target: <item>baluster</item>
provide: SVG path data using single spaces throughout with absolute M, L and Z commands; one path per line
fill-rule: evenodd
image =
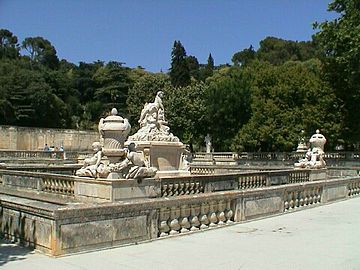
M 176 183 L 174 185 L 174 195 L 178 196 L 180 194 L 179 185 L 180 184 Z
M 318 203 L 318 196 L 317 198 L 318 193 L 318 189 L 316 188 L 314 188 L 313 203 L 316 204 Z
M 304 191 L 304 206 L 307 206 L 309 203 L 308 192 L 306 191 Z
M 304 205 L 304 195 L 303 191 L 300 191 L 299 198 L 300 196 L 299 203 L 299 207 L 303 207 Z
M 185 185 L 185 194 L 190 194 L 191 190 L 191 186 L 190 182 L 186 182 Z
M 170 235 L 174 235 L 179 233 L 180 228 L 179 219 L 178 221 L 180 214 L 180 209 L 176 207 L 172 207 L 170 213 L 170 218 L 171 220 L 169 225 L 171 229 L 170 234 Z
M 185 193 L 185 183 L 183 182 L 182 181 L 179 185 L 179 195 L 184 195 Z
M 313 188 L 310 192 L 309 190 L 309 204 L 312 205 L 314 201 L 314 197 L 313 199 L 314 195 L 314 191 Z
M 173 183 L 169 183 L 168 186 L 168 194 L 169 196 L 173 196 Z
M 284 211 L 288 211 L 290 208 L 289 199 L 290 197 L 290 193 L 287 193 L 285 196 L 284 207 Z
M 161 208 L 163 209 L 160 209 L 159 218 L 160 222 L 159 223 L 159 231 L 160 235 L 158 236 L 163 237 L 169 235 L 170 228 L 167 222 L 170 216 L 170 210 L 165 208 Z
M 180 232 L 183 233 L 188 232 L 191 226 L 191 225 L 188 218 L 190 215 L 190 208 L 186 205 L 182 205 L 180 209 L 180 217 L 181 215 L 180 222 L 181 228 Z
M 196 231 L 199 230 L 200 222 L 198 217 L 200 213 L 201 209 L 199 205 L 192 205 L 191 208 L 191 215 L 190 220 L 191 226 L 190 230 L 192 231 Z
M 291 192 L 290 194 L 290 198 L 289 205 L 290 209 L 293 209 L 295 206 L 294 196 L 294 192 Z
M 221 200 L 221 201 L 218 202 L 218 212 L 217 216 L 218 220 L 219 220 L 218 225 L 224 225 L 226 220 L 225 211 L 226 206 L 225 202 Z
M 317 202 L 320 203 L 321 201 L 321 192 L 322 192 L 321 188 L 318 188 Z
M 231 202 L 229 199 L 226 203 L 226 210 L 225 215 L 227 220 L 226 221 L 227 224 L 229 224 L 233 223 L 232 219 L 234 215 L 233 211 L 231 209 Z
M 203 203 L 202 202 L 200 210 L 201 208 L 200 220 L 201 224 L 200 229 L 204 229 L 208 228 L 209 220 L 207 214 L 208 216 L 209 209 L 209 205 L 207 203 Z
M 210 219 L 210 225 L 208 226 L 212 227 L 216 227 L 218 222 L 217 213 L 217 203 L 212 201 L 211 203 L 210 201 L 210 208 L 209 206 L 210 213 L 209 211 L 210 215 L 209 221 Z
M 294 208 L 298 208 L 300 204 L 299 201 L 299 192 L 296 192 L 294 193 L 295 197 Z

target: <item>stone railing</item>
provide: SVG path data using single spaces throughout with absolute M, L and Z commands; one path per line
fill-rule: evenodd
M 308 185 L 310 186 L 305 186 L 301 187 L 298 186 L 287 189 L 285 194 L 284 201 L 284 212 L 289 211 L 298 208 L 306 207 L 308 206 L 317 204 L 321 202 L 322 186 L 323 185 Z
M 166 208 L 161 208 L 159 211 L 158 236 L 162 237 L 170 235 L 175 235 L 181 233 L 186 233 L 190 231 L 195 231 L 207 229 L 213 227 L 223 226 L 224 225 L 234 223 L 234 207 L 235 203 L 230 199 L 216 199 L 209 201 L 204 201 L 203 197 L 201 201 L 189 203 L 188 205 L 177 206 Z
M 194 154 L 194 158 L 197 159 L 234 159 L 238 158 L 238 154 L 237 153 L 229 152 L 213 152 L 211 153 L 199 152 Z
M 16 171 L 8 170 L 0 170 L 0 179 L 2 179 L 1 184 L 5 186 L 12 187 L 19 189 L 40 191 L 50 193 L 63 195 L 74 196 L 74 187 L 75 177 L 73 176 L 54 174 L 35 172 Z
M 75 151 L 48 151 L 26 150 L 0 150 L 0 162 L 6 162 L 13 163 L 20 160 L 24 161 L 28 161 L 30 162 L 38 160 L 40 162 L 46 160 L 66 160 L 77 161 L 79 157 L 85 156 L 90 154 L 92 152 L 86 151 L 79 152 Z
M 322 170 L 309 170 L 304 169 L 300 170 L 282 170 L 270 171 L 248 172 L 206 175 L 195 175 L 190 177 L 162 178 L 160 179 L 161 197 L 169 197 L 212 192 L 231 190 L 237 190 L 254 189 L 274 185 L 278 185 L 292 183 L 300 183 L 324 179 L 326 178 L 326 171 Z
M 190 173 L 193 175 L 210 175 L 215 174 L 216 169 L 213 165 L 213 167 L 205 166 L 190 166 Z
M 74 194 L 74 179 L 69 179 L 49 178 L 43 178 L 40 187 L 42 191 L 65 195 L 69 195 L 73 196 Z
M 347 186 L 348 194 L 349 198 L 350 197 L 356 196 L 360 194 L 360 181 L 354 180 L 355 181 L 350 181 Z
M 269 174 L 267 173 L 261 172 L 259 173 L 246 173 L 239 175 L 238 180 L 239 180 L 238 184 L 238 188 L 243 190 L 246 189 L 257 188 L 264 187 L 270 185 L 269 178 Z
M 232 160 L 236 159 L 255 160 L 279 160 L 277 161 L 297 160 L 305 157 L 305 153 L 289 152 L 243 152 L 239 153 L 225 152 L 219 152 L 207 153 L 199 152 L 194 155 L 194 160 L 210 159 L 208 160 L 217 159 L 225 159 Z M 360 152 L 348 152 L 325 152 L 325 159 L 356 160 L 360 159 Z
M 297 183 L 306 182 L 310 181 L 310 170 L 298 170 L 300 171 L 295 170 L 291 172 L 290 171 L 288 183 Z
M 26 150 L 20 151 L 22 150 L 1 150 L 0 153 L 0 160 L 5 159 L 64 159 L 64 152 L 62 151 L 44 151 Z M 68 154 L 67 152 L 66 155 Z

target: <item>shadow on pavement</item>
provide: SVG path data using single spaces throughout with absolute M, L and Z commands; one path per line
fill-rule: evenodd
M 25 256 L 33 251 L 32 250 L 32 249 L 26 247 L 22 247 L 16 244 L 13 244 L 3 239 L 0 239 L 0 267 L 10 262 L 17 261 L 26 260 Z

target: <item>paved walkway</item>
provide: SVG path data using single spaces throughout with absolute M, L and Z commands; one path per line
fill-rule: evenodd
M 202 233 L 196 233 L 178 237 L 174 237 L 142 244 L 80 254 L 58 258 L 53 258 L 33 252 L 27 249 L 3 243 L 0 244 L 0 269 L 52 270 L 63 269 L 69 270 L 100 269 L 154 269 L 158 270 L 167 269 L 221 269 L 232 270 L 244 269 L 283 270 L 312 269 L 341 270 L 360 269 L 360 197 L 349 200 L 293 213 L 207 231 Z

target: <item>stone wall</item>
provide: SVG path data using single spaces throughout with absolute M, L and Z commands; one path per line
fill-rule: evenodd
M 244 190 L 238 190 L 162 198 L 137 200 L 131 201 L 100 204 L 60 204 L 8 195 L 0 192 L 0 225 L 1 233 L 7 238 L 23 241 L 51 255 L 62 255 L 80 251 L 84 251 L 150 240 L 171 235 L 182 234 L 192 231 L 200 231 L 228 225 L 237 222 L 242 222 L 310 208 L 339 200 L 347 199 L 360 194 L 360 177 L 354 177 L 283 185 Z
M 66 129 L 54 129 L 36 128 L 22 127 L 0 126 L 0 149 L 9 150 L 43 150 L 45 143 L 49 146 L 58 146 L 56 147 L 64 146 L 66 151 L 84 151 L 91 150 L 91 146 L 94 141 L 97 141 L 99 136 L 97 131 L 85 131 Z

